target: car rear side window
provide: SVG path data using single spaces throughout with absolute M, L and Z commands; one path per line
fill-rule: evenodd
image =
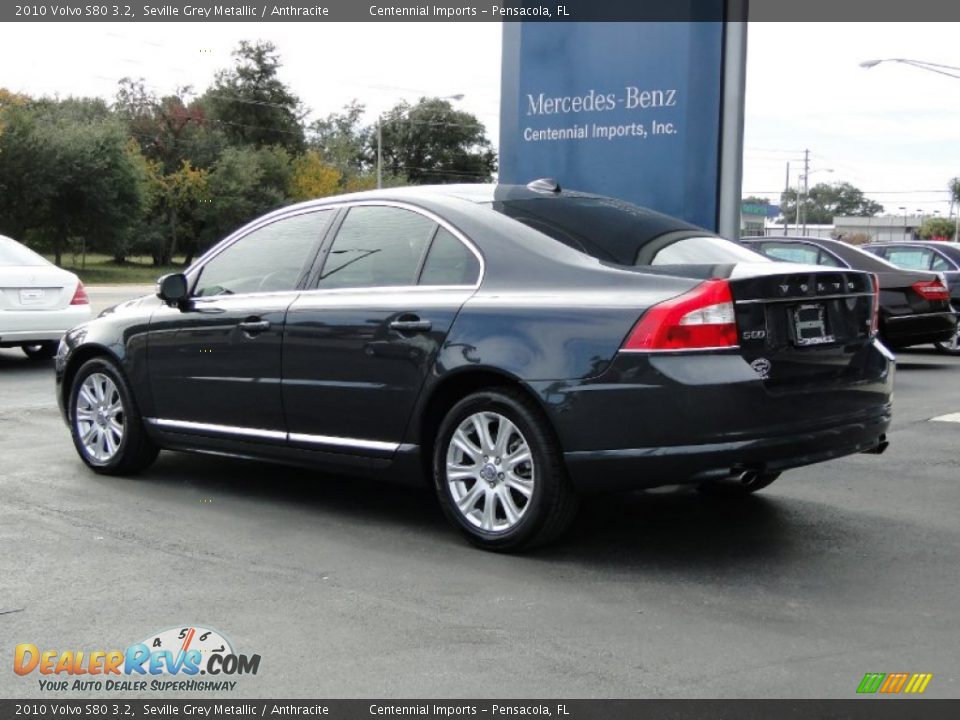
M 778 244 L 766 243 L 762 245 L 763 253 L 770 258 L 789 262 L 802 263 L 814 265 L 818 263 L 819 249 L 811 245 L 789 244 Z
M 324 263 L 317 286 L 322 289 L 350 287 L 384 287 L 414 285 L 424 252 L 437 229 L 437 223 L 418 213 L 405 209 L 382 206 L 358 206 L 350 209 L 340 228 Z
M 473 285 L 478 282 L 480 271 L 480 263 L 474 254 L 464 244 L 445 228 L 440 227 L 430 247 L 420 278 L 420 285 Z
M 922 248 L 903 248 L 901 249 L 889 249 L 886 255 L 886 259 L 896 265 L 902 268 L 916 270 L 929 270 L 931 267 L 932 251 Z
M 305 268 L 314 258 L 316 246 L 326 225 L 332 216 L 332 210 L 322 210 L 280 219 L 254 230 L 233 243 L 204 265 L 194 291 L 195 296 L 207 296 L 261 292 L 277 292 L 295 289 Z

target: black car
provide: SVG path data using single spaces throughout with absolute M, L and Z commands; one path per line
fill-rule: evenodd
M 870 273 L 776 263 L 691 225 L 617 200 L 573 192 L 540 181 L 529 186 L 447 186 L 384 190 L 308 202 L 271 213 L 234 233 L 181 273 L 161 278 L 157 295 L 126 302 L 66 334 L 56 357 L 58 400 L 82 461 L 99 473 L 130 473 L 149 466 L 160 448 L 258 458 L 414 482 L 429 479 L 447 516 L 472 542 L 490 549 L 510 549 L 552 538 L 570 522 L 581 493 L 733 480 L 746 492 L 772 483 L 781 470 L 886 447 L 894 369 L 891 355 L 874 338 L 875 291 Z
M 951 242 L 935 241 L 905 241 L 877 243 L 864 245 L 864 249 L 901 268 L 913 270 L 927 270 L 941 274 L 944 278 L 951 297 L 951 304 L 955 312 L 960 314 L 960 244 Z M 960 354 L 960 330 L 950 340 L 934 343 L 938 350 L 953 355 Z
M 940 274 L 923 270 L 911 270 L 903 269 L 857 247 L 839 240 L 805 237 L 742 238 L 743 243 L 772 259 L 811 264 L 834 268 L 849 268 L 875 273 L 880 286 L 879 333 L 883 342 L 893 349 L 926 344 L 950 343 L 957 335 L 957 317 L 950 304 L 950 294 Z

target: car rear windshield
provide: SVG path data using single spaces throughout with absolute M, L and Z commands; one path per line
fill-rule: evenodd
M 44 258 L 21 244 L 7 237 L 0 236 L 0 266 L 6 267 L 15 266 L 41 266 L 50 264 Z
M 648 264 L 665 264 L 660 257 L 674 243 L 682 244 L 672 262 L 698 264 L 735 263 L 750 259 L 757 261 L 758 255 L 720 237 L 710 237 L 707 231 L 680 220 L 611 198 L 588 196 L 565 196 L 494 201 L 493 209 L 572 248 L 601 260 L 623 265 Z M 655 253 L 641 253 L 647 246 L 655 243 L 658 247 Z M 670 244 L 661 245 L 665 238 Z

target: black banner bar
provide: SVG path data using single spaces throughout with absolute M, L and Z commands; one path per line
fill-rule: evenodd
M 0 719 L 11 720 L 26 718 L 74 717 L 84 720 L 139 720 L 147 718 L 229 718 L 233 720 L 252 720 L 256 718 L 328 718 L 332 720 L 387 720 L 392 719 L 449 720 L 453 718 L 505 720 L 672 720 L 804 720 L 811 717 L 820 720 L 953 720 L 960 715 L 960 700 L 895 699 L 872 696 L 848 700 L 465 700 L 458 699 L 422 700 L 121 700 L 114 698 L 97 700 L 0 700 Z
M 0 21 L 41 22 L 55 21 L 128 22 L 422 22 L 426 21 L 459 22 L 655 22 L 719 21 L 724 19 L 724 0 L 499 0 L 495 2 L 462 0 L 285 0 L 276 3 L 259 0 L 229 0 L 225 3 L 206 0 L 111 0 L 99 3 L 95 0 L 55 0 L 51 2 L 17 2 L 0 4 Z M 733 14 L 725 19 L 758 22 L 808 21 L 855 22 L 895 21 L 899 22 L 960 20 L 960 4 L 934 0 L 816 0 L 735 0 Z M 851 24 L 851 42 L 856 42 L 857 28 Z

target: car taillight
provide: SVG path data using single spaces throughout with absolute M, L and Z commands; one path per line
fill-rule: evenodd
M 880 293 L 880 284 L 879 277 L 876 273 L 872 273 L 873 289 L 873 299 L 871 321 L 870 331 L 872 336 L 877 335 L 879 330 L 879 315 Z
M 89 304 L 89 298 L 82 283 L 79 280 L 73 297 L 70 302 L 70 305 L 84 305 Z
M 949 291 L 941 280 L 938 278 L 933 280 L 916 282 L 912 286 L 913 290 L 926 300 L 949 300 L 950 296 Z
M 684 294 L 658 304 L 647 310 L 634 327 L 628 336 L 621 350 L 636 351 L 677 350 L 738 347 L 738 335 L 733 300 L 728 281 L 716 279 L 706 281 Z

